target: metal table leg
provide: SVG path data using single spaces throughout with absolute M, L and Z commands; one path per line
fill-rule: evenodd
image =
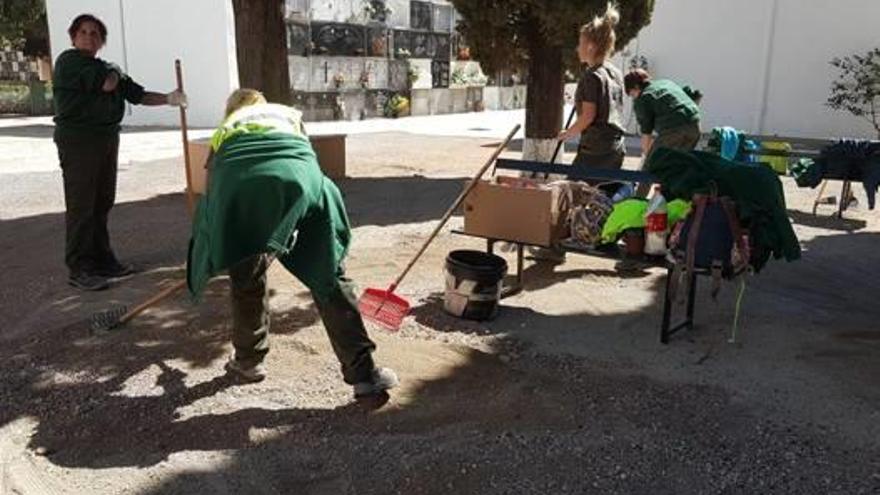
M 523 289 L 523 279 L 524 251 L 524 245 L 517 243 L 517 253 L 516 272 L 514 282 L 511 286 L 503 287 L 500 297 L 501 299 L 520 293 Z M 491 240 L 487 247 L 489 253 L 491 254 L 494 242 Z
M 523 244 L 517 244 L 517 265 L 516 280 L 518 286 L 522 287 L 523 283 L 524 252 L 524 248 Z
M 837 215 L 839 219 L 843 219 L 844 212 L 848 209 L 851 193 L 851 181 L 843 181 L 841 193 L 841 198 Z
M 688 329 L 693 329 L 694 323 L 695 297 L 696 293 L 697 281 L 697 277 L 696 273 L 690 273 L 690 287 L 688 296 L 687 307 L 687 325 Z
M 671 315 L 672 303 L 670 296 L 670 288 L 672 284 L 673 276 L 673 268 L 669 267 L 667 270 L 665 287 L 664 292 L 664 307 L 661 327 L 660 342 L 663 344 L 668 344 Z
M 661 326 L 660 341 L 663 344 L 668 344 L 670 336 L 682 329 L 693 329 L 694 324 L 695 302 L 697 279 L 697 273 L 691 273 L 687 275 L 689 285 L 686 312 L 686 319 L 674 326 L 671 325 L 673 302 L 670 293 L 670 289 L 673 284 L 673 267 L 667 268 L 667 278 L 665 286 L 664 303 L 664 308 Z
M 812 210 L 812 214 L 815 216 L 817 213 L 818 205 L 823 204 L 824 198 L 824 193 L 826 188 L 828 184 L 828 180 L 823 180 L 821 184 L 820 189 L 817 196 L 814 201 Z

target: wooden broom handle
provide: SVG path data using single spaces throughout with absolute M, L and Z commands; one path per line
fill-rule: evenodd
M 189 148 L 188 131 L 186 111 L 186 107 L 182 104 L 179 108 L 180 116 L 180 120 L 186 176 L 187 198 L 187 204 L 190 215 L 194 215 L 195 199 L 192 185 L 191 168 L 191 162 Z M 175 69 L 177 88 L 178 91 L 183 92 L 184 88 L 181 63 L 180 59 L 175 59 Z
M 418 252 L 409 263 L 403 271 L 389 288 L 388 292 L 393 292 L 401 282 L 425 251 L 455 211 L 471 191 L 476 185 L 483 175 L 503 151 L 521 127 L 518 123 L 510 132 L 504 140 L 496 149 L 490 157 L 442 217 L 440 221 Z
M 147 300 L 130 310 L 121 317 L 119 323 L 120 325 L 126 323 L 147 309 L 162 301 L 177 291 L 186 286 L 187 281 L 186 279 L 176 282 L 172 285 L 158 292 Z

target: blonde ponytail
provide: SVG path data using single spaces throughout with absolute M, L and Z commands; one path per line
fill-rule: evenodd
M 244 107 L 259 104 L 265 104 L 267 101 L 261 92 L 254 89 L 246 88 L 242 88 L 234 91 L 227 99 L 225 113 L 225 117 L 229 117 L 234 112 Z
M 601 16 L 597 16 L 590 22 L 582 26 L 581 31 L 581 35 L 587 38 L 589 42 L 595 45 L 596 49 L 596 56 L 603 59 L 610 57 L 613 54 L 616 41 L 615 27 L 620 23 L 620 13 L 614 4 L 608 3 L 605 11 Z

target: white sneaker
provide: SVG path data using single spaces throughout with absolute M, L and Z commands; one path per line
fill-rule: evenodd
M 261 363 L 250 365 L 232 358 L 226 363 L 224 367 L 228 374 L 232 374 L 245 381 L 253 383 L 263 381 L 266 377 L 266 371 L 264 365 Z
M 389 368 L 378 367 L 374 369 L 371 377 L 371 381 L 357 383 L 353 385 L 355 398 L 377 395 L 397 386 L 399 384 L 399 380 L 395 372 Z

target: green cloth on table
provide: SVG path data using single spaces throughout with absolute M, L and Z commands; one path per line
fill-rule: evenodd
M 140 104 L 144 95 L 144 88 L 125 75 L 114 65 L 96 57 L 92 57 L 76 49 L 70 49 L 61 53 L 56 59 L 53 74 L 53 95 L 55 111 L 55 140 L 75 139 L 97 135 L 113 135 L 120 131 L 120 123 L 125 113 L 125 102 Z M 120 79 L 117 89 L 111 92 L 103 92 L 102 85 L 111 72 L 118 72 Z
M 646 215 L 648 204 L 647 200 L 640 198 L 631 198 L 615 204 L 611 213 L 603 226 L 601 242 L 606 243 L 616 242 L 626 229 L 643 229 L 646 225 Z M 667 204 L 668 221 L 670 226 L 684 219 L 690 211 L 691 206 L 690 202 L 680 199 L 676 199 Z
M 668 80 L 654 80 L 649 83 L 634 101 L 634 109 L 642 134 L 659 133 L 700 120 L 700 111 L 698 106 L 678 84 Z
M 809 158 L 801 158 L 794 163 L 790 168 L 790 172 L 799 187 L 806 187 L 815 188 L 823 181 L 823 169 L 819 163 Z
M 664 194 L 668 198 L 691 199 L 695 193 L 712 193 L 713 187 L 719 196 L 728 196 L 736 202 L 738 215 L 743 226 L 749 230 L 753 248 L 751 263 L 756 271 L 761 269 L 771 257 L 792 261 L 800 258 L 800 246 L 787 214 L 782 185 L 778 177 L 771 169 L 762 165 L 731 162 L 711 153 L 697 151 L 683 152 L 666 148 L 660 148 L 648 158 L 645 169 L 656 177 L 662 185 Z
M 240 261 L 261 253 L 275 253 L 281 263 L 308 287 L 317 298 L 332 294 L 338 284 L 337 273 L 348 248 L 351 237 L 349 222 L 339 190 L 320 170 L 316 156 L 307 138 L 280 133 L 244 133 L 225 140 L 215 155 L 206 195 L 199 202 L 194 220 L 187 265 L 188 288 L 197 299 L 210 278 Z

